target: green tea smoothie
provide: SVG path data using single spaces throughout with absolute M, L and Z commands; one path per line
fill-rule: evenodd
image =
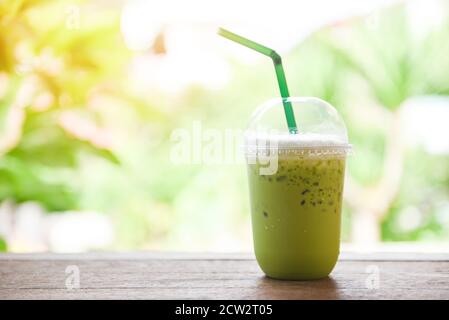
M 282 98 L 268 101 L 254 111 L 245 134 L 245 153 L 247 158 L 252 212 L 253 235 L 256 258 L 263 271 L 270 277 L 284 279 L 314 279 L 327 276 L 333 269 L 339 254 L 341 205 L 346 153 L 351 149 L 348 141 L 346 126 L 335 108 L 325 101 L 314 97 L 290 97 L 281 57 L 275 50 L 219 27 L 218 34 L 230 40 L 262 54 L 272 59 L 280 93 Z M 264 163 L 265 155 L 268 155 L 270 176 L 264 167 L 262 171 L 258 163 Z M 273 170 L 271 153 L 273 149 L 278 170 Z
M 281 154 L 278 157 L 278 168 L 276 173 L 272 175 L 260 175 L 260 164 L 249 164 L 248 169 L 252 216 L 253 234 L 255 253 L 258 262 L 262 270 L 270 277 L 282 279 L 315 279 L 327 276 L 332 270 L 336 263 L 339 254 L 340 234 L 340 225 L 345 165 L 345 155 L 309 155 L 305 154 L 285 156 Z

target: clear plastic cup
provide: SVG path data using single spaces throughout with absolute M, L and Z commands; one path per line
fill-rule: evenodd
M 348 142 L 346 127 L 338 113 L 330 104 L 317 98 L 307 97 L 292 97 L 288 99 L 292 104 L 299 131 L 299 134 L 290 134 L 287 128 L 283 108 L 282 99 L 274 99 L 259 107 L 254 113 L 245 134 L 245 153 L 247 161 L 252 218 L 253 239 L 256 258 L 260 267 L 266 275 L 273 278 L 299 280 L 316 279 L 328 276 L 334 267 L 338 258 L 340 243 L 340 226 L 346 155 L 352 150 Z

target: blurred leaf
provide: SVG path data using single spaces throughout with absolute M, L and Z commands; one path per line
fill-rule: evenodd
M 28 162 L 32 162 L 54 167 L 75 167 L 77 163 L 77 157 L 80 152 L 87 152 L 107 159 L 119 165 L 119 159 L 109 150 L 103 149 L 93 145 L 90 141 L 79 139 L 70 135 L 60 127 L 57 121 L 58 110 L 43 112 L 38 112 L 28 111 L 25 122 L 22 129 L 23 135 L 19 143 L 14 149 L 9 152 L 9 155 L 16 157 Z
M 0 164 L 0 199 L 13 199 L 18 202 L 30 201 L 37 201 L 49 210 L 52 211 L 66 210 L 68 208 L 77 208 L 77 195 L 75 190 L 73 189 L 74 185 L 70 186 L 70 181 L 63 177 L 62 172 L 52 169 L 52 170 L 36 164 L 25 161 L 22 159 L 7 155 L 2 157 Z
M 0 237 L 0 252 L 6 252 L 7 250 L 7 244 L 5 240 Z

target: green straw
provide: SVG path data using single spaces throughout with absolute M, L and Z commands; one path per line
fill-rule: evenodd
M 280 55 L 274 51 L 274 50 L 257 43 L 253 41 L 240 36 L 222 28 L 219 27 L 218 34 L 228 39 L 238 43 L 265 55 L 271 58 L 274 64 L 276 74 L 279 87 L 283 102 L 284 110 L 289 130 L 290 133 L 295 134 L 298 132 L 293 110 L 291 103 L 288 100 L 289 96 L 289 92 L 283 67 Z

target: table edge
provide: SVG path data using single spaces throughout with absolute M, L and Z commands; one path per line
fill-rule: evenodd
M 0 253 L 0 261 L 23 260 L 255 260 L 254 253 L 246 252 L 222 253 L 212 252 L 181 252 L 147 251 L 142 251 L 138 252 L 100 252 L 78 253 Z M 449 253 L 429 253 L 417 252 L 413 253 L 409 252 L 373 252 L 369 253 L 351 252 L 342 252 L 338 260 L 345 261 L 449 261 Z

